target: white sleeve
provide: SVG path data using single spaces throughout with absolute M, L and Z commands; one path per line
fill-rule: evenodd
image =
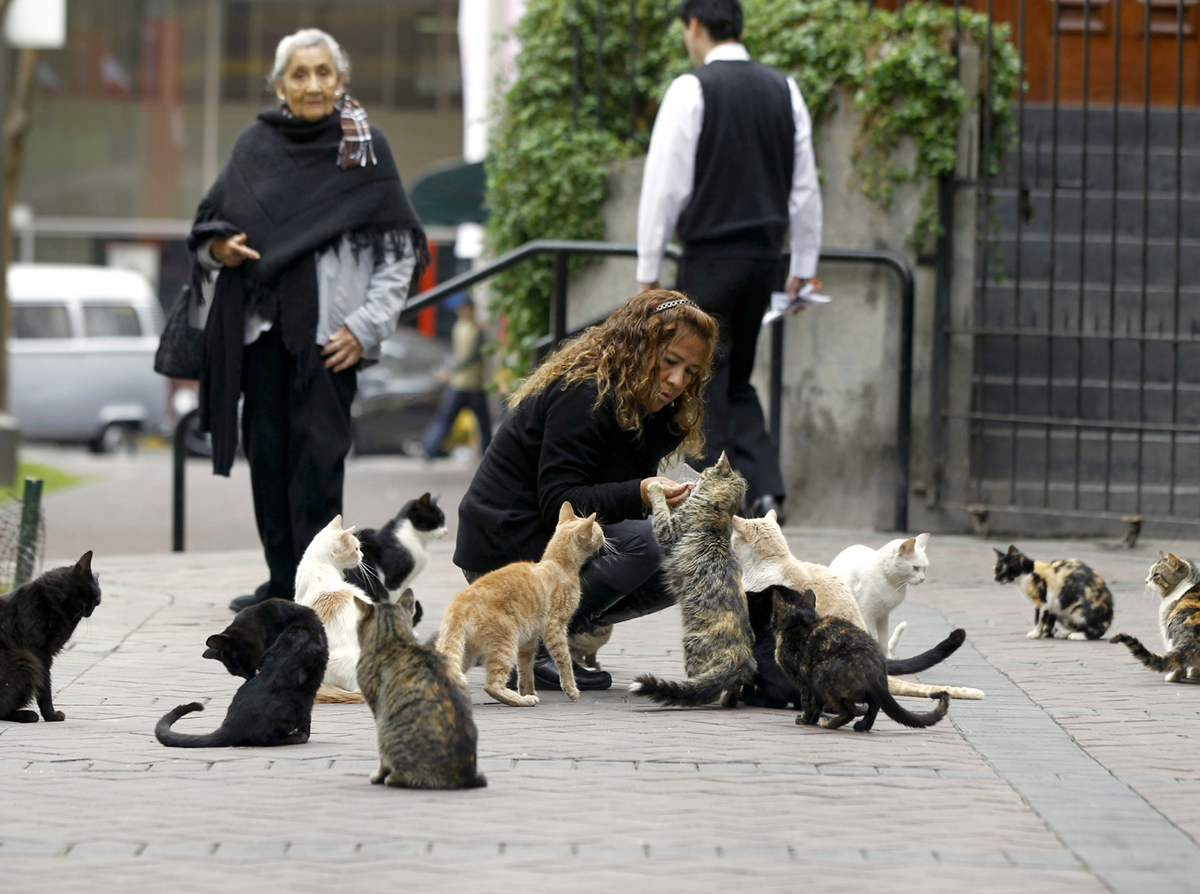
M 807 279 L 815 275 L 821 246 L 823 209 L 812 141 L 812 127 L 809 113 L 796 83 L 790 76 L 788 82 L 792 100 L 795 128 L 794 165 L 792 186 L 788 203 L 791 255 L 789 275 Z
M 638 213 L 637 242 L 638 249 L 637 282 L 658 282 L 665 248 L 674 231 L 678 218 L 690 198 L 694 183 L 695 157 L 704 115 L 703 94 L 699 79 L 688 73 L 677 78 L 669 87 L 656 117 L 644 170 Z

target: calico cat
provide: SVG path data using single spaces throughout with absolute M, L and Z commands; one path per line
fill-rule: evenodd
M 837 617 L 822 618 L 816 608 L 816 597 L 811 589 L 802 594 L 786 587 L 773 587 L 773 620 L 777 637 L 776 660 L 801 693 L 802 710 L 795 723 L 836 729 L 855 717 L 857 702 L 867 703 L 866 714 L 853 725 L 856 731 L 869 732 L 880 709 L 896 722 L 914 729 L 935 725 L 948 711 L 949 695 L 943 691 L 931 694 L 939 703 L 935 711 L 925 714 L 912 714 L 897 703 L 888 690 L 886 660 L 880 648 L 870 634 L 852 623 Z M 822 717 L 823 710 L 833 713 L 834 717 Z
M 763 674 L 773 664 L 774 638 L 769 622 L 772 607 L 768 596 L 766 603 L 753 607 L 764 598 L 759 594 L 774 585 L 783 585 L 799 591 L 812 589 L 816 595 L 817 610 L 824 616 L 838 617 L 866 630 L 866 622 L 847 585 L 826 566 L 802 561 L 792 555 L 774 512 L 770 510 L 764 518 L 752 519 L 734 518 L 731 544 L 738 558 L 752 611 L 757 648 L 756 657 L 761 662 L 750 704 L 772 707 L 781 707 L 795 700 L 793 687 L 776 688 L 771 681 L 778 679 L 775 671 Z M 946 660 L 965 640 L 965 631 L 956 628 L 945 640 L 926 652 L 909 659 L 887 659 L 888 687 L 892 695 L 928 697 L 945 690 L 952 698 L 981 699 L 985 696 L 981 690 L 965 687 L 936 686 L 897 679 L 897 675 L 920 672 Z
M 1103 636 L 1111 624 L 1113 616 L 1113 598 L 1103 579 L 1085 564 L 1073 558 L 1046 562 L 1036 561 L 1021 553 L 1013 544 L 1005 554 L 996 548 L 997 560 L 994 571 L 996 581 L 1004 584 L 1018 579 L 1035 607 L 1035 627 L 1026 635 L 1030 640 L 1044 637 L 1077 640 L 1095 640 Z M 1065 629 L 1055 632 L 1056 623 Z
M 37 722 L 38 713 L 24 708 L 34 698 L 44 721 L 64 721 L 64 713 L 54 708 L 51 689 L 51 667 L 54 658 L 70 638 L 82 618 L 90 617 L 102 599 L 98 579 L 91 569 L 92 551 L 88 550 L 74 565 L 52 569 L 0 598 L 0 720 L 25 723 Z
M 314 609 L 325 628 L 329 649 L 329 658 L 323 682 L 316 696 L 317 703 L 359 703 L 363 701 L 355 676 L 359 653 L 356 625 L 358 616 L 354 600 L 367 598 L 363 590 L 344 579 L 343 572 L 360 564 L 363 557 L 353 527 L 341 529 L 342 516 L 338 515 L 310 541 L 297 568 L 295 582 L 295 602 Z
M 375 602 L 396 601 L 426 566 L 428 561 L 428 544 L 430 540 L 443 538 L 447 531 L 444 514 L 437 504 L 438 497 L 425 493 L 420 498 L 408 501 L 396 516 L 380 529 L 369 528 L 357 532 L 363 557 L 362 567 L 348 569 L 347 579 L 359 587 Z M 423 614 L 418 601 L 413 608 L 413 625 L 417 624 Z
M 828 568 L 848 585 L 864 617 L 867 631 L 875 634 L 877 641 L 888 657 L 893 657 L 898 640 L 906 625 L 904 621 L 897 627 L 890 642 L 888 638 L 889 615 L 905 597 L 908 585 L 918 585 L 925 580 L 928 564 L 925 550 L 930 534 L 922 533 L 915 538 L 894 539 L 876 551 L 859 543 L 840 551 Z
M 210 734 L 192 735 L 173 731 L 172 724 L 184 715 L 205 709 L 197 702 L 178 706 L 160 719 L 155 729 L 156 738 L 165 746 L 182 748 L 264 746 L 303 744 L 309 740 L 313 703 L 328 661 L 328 648 L 324 628 L 313 609 L 280 599 L 267 599 L 238 613 L 224 632 L 208 637 L 203 657 L 220 660 L 231 674 L 247 679 L 234 695 L 222 724 Z
M 1200 567 L 1195 563 L 1179 558 L 1172 554 L 1159 552 L 1160 558 L 1150 567 L 1146 582 L 1146 591 L 1160 597 L 1160 626 L 1166 654 L 1158 656 L 1145 648 L 1138 639 L 1126 634 L 1117 634 L 1109 642 L 1126 644 L 1135 657 L 1150 669 L 1160 673 L 1166 672 L 1165 681 L 1172 682 L 1200 676 L 1200 631 L 1197 626 L 1200 622 Z
M 438 647 L 463 674 L 483 656 L 486 671 L 485 692 L 500 703 L 515 706 L 535 706 L 540 700 L 534 692 L 533 659 L 540 637 L 559 670 L 563 691 L 573 700 L 578 698 L 565 627 L 580 602 L 580 570 L 584 561 L 605 543 L 604 534 L 594 512 L 586 518 L 577 518 L 569 502 L 562 503 L 557 526 L 539 562 L 515 562 L 481 576 L 454 597 L 446 608 L 437 641 Z M 508 687 L 508 678 L 515 663 L 518 675 L 517 692 Z
M 744 498 L 746 483 L 732 468 L 723 452 L 717 462 L 700 473 L 689 497 L 672 512 L 666 502 L 661 483 L 652 480 L 647 487 L 654 532 L 663 555 L 661 565 L 666 586 L 675 598 L 682 612 L 684 665 L 689 679 L 684 682 L 663 681 L 650 674 L 640 675 L 630 687 L 630 691 L 662 704 L 680 706 L 707 704 L 720 697 L 721 706 L 734 707 L 753 682 L 756 668 L 753 652 L 753 636 L 738 562 L 730 546 L 733 516 Z
M 380 768 L 369 777 L 372 784 L 430 789 L 470 788 L 487 786 L 485 777 L 477 771 L 476 756 L 477 730 L 473 720 L 469 693 L 458 671 L 442 653 L 414 641 L 412 629 L 413 593 L 406 589 L 396 604 L 356 601 L 358 613 L 357 631 L 361 651 L 356 674 L 376 721 Z

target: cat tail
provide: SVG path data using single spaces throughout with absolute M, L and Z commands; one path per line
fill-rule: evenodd
M 918 673 L 939 664 L 955 652 L 965 641 L 965 630 L 960 628 L 952 631 L 950 635 L 930 650 L 907 659 L 887 659 L 887 672 L 889 676 Z M 896 632 L 889 643 L 889 651 L 897 640 L 897 635 L 903 627 L 898 626 Z
M 670 681 L 660 679 L 651 674 L 642 674 L 630 685 L 629 690 L 633 694 L 646 697 L 660 704 L 671 706 L 683 707 L 708 704 L 718 699 L 723 692 L 736 688 L 740 697 L 743 683 L 747 685 L 753 680 L 754 670 L 753 664 L 738 663 L 731 666 L 720 667 L 686 681 Z
M 318 689 L 315 699 L 315 703 L 325 704 L 344 703 L 366 703 L 364 698 L 360 692 L 352 692 L 333 685 L 322 683 Z
M 946 692 L 950 698 L 979 700 L 984 698 L 985 694 L 982 690 L 966 687 L 925 684 L 901 680 L 889 675 L 888 680 L 888 692 L 894 696 L 932 697 L 937 693 Z
M 228 747 L 231 743 L 223 728 L 208 734 L 198 735 L 179 733 L 172 730 L 173 723 L 186 714 L 205 710 L 204 706 L 197 702 L 177 706 L 161 718 L 155 728 L 155 736 L 164 746 L 187 748 L 210 747 Z
M 947 714 L 950 696 L 944 689 L 934 693 L 930 696 L 938 698 L 938 705 L 934 711 L 922 714 L 918 714 L 910 712 L 900 705 L 885 688 L 881 687 L 876 695 L 883 712 L 894 721 L 911 728 L 926 728 L 939 722 Z
M 906 629 L 907 625 L 907 621 L 902 621 L 897 625 L 888 641 L 886 648 L 886 656 L 894 655 L 902 635 Z
M 1110 639 L 1110 643 L 1124 643 L 1132 654 L 1147 667 L 1156 672 L 1169 672 L 1179 669 L 1182 665 L 1179 653 L 1171 652 L 1161 656 L 1151 652 L 1135 637 L 1125 634 L 1118 634 Z

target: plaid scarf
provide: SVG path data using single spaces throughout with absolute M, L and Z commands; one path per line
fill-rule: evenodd
M 335 112 L 339 113 L 342 136 L 338 148 L 337 161 L 342 170 L 357 166 L 364 167 L 369 163 L 376 164 L 377 160 L 372 141 L 368 117 L 364 107 L 346 92 L 334 104 Z M 280 111 L 286 117 L 295 118 L 285 100 L 280 100 Z

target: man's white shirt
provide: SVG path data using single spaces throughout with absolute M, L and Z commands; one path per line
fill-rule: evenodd
M 704 118 L 704 96 L 699 79 L 693 74 L 684 74 L 675 79 L 667 90 L 654 125 L 644 171 L 638 214 L 638 247 L 637 282 L 658 282 L 665 248 L 691 196 L 694 184 L 696 152 Z M 811 118 L 794 78 L 787 77 L 795 123 L 794 168 L 788 203 L 791 254 L 790 275 L 806 279 L 815 275 L 820 248 L 822 227 L 822 203 L 811 140 Z M 710 51 L 704 61 L 745 61 L 751 59 L 743 44 L 735 42 L 719 44 Z

